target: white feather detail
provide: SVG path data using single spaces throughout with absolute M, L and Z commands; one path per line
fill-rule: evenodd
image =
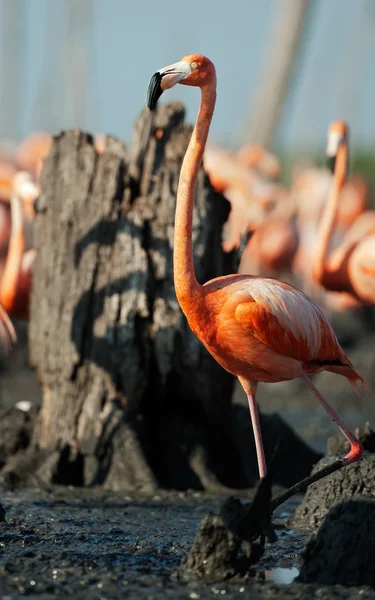
M 322 321 L 330 331 L 334 339 L 335 337 L 334 332 L 320 308 L 301 292 L 295 288 L 289 287 L 285 287 L 274 280 L 266 279 L 253 279 L 248 281 L 249 287 L 249 292 L 254 299 L 258 304 L 267 308 L 278 320 L 281 326 L 290 331 L 296 340 L 302 339 L 307 341 L 312 353 L 317 353 L 321 347 L 322 339 Z

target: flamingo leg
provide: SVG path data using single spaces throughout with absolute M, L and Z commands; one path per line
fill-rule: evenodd
M 260 426 L 258 409 L 257 407 L 255 394 L 249 393 L 247 395 L 251 418 L 255 442 L 258 463 L 259 473 L 261 479 L 265 477 L 267 470 L 263 444 Z
M 315 386 L 307 375 L 303 375 L 301 378 L 309 388 L 349 442 L 351 446 L 350 452 L 346 455 L 307 477 L 273 499 L 271 503 L 271 508 L 272 512 L 281 504 L 295 494 L 303 490 L 309 485 L 338 470 L 343 467 L 359 460 L 363 453 L 363 448 L 361 444 L 345 424 L 337 413 L 335 412 Z
M 340 459 L 343 467 L 357 461 L 363 453 L 363 449 L 362 445 L 345 424 L 337 413 L 333 409 L 318 390 L 307 375 L 303 375 L 301 378 L 309 388 L 332 419 L 349 442 L 351 447 L 350 451 L 346 456 Z

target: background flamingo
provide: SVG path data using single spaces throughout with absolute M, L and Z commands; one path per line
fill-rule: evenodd
M 278 185 L 278 194 L 275 206 L 261 225 L 255 229 L 242 254 L 238 272 L 244 274 L 252 272 L 257 275 L 277 276 L 282 273 L 287 274 L 291 270 L 294 258 L 298 248 L 299 240 L 299 235 L 294 216 L 293 206 L 290 201 L 290 194 L 282 187 Z
M 13 190 L 11 202 L 11 233 L 8 253 L 2 278 L 0 284 L 0 302 L 4 310 L 10 315 L 20 319 L 29 320 L 29 304 L 32 281 L 32 269 L 35 257 L 35 249 L 26 250 L 23 203 L 27 202 L 32 204 L 39 194 L 39 188 L 33 181 L 31 175 L 25 172 L 20 172 L 15 175 L 13 182 Z
M 375 304 L 375 235 L 373 231 L 374 217 L 364 214 L 362 218 L 358 218 L 349 230 L 345 239 L 339 247 L 329 254 L 331 238 L 334 230 L 341 192 L 346 178 L 348 166 L 348 127 L 343 121 L 336 121 L 329 128 L 327 153 L 330 157 L 335 159 L 334 180 L 329 198 L 324 211 L 320 226 L 319 238 L 316 245 L 313 268 L 314 278 L 328 290 L 350 294 L 355 300 L 369 304 Z
M 259 144 L 248 144 L 241 147 L 236 156 L 237 156 L 238 160 L 244 164 L 249 168 L 258 171 L 263 176 L 269 179 L 276 179 L 280 176 L 281 170 L 281 165 L 277 156 L 268 151 L 265 147 Z

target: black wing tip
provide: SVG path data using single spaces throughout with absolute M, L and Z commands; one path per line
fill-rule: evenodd
M 147 106 L 151 111 L 155 109 L 158 99 L 162 95 L 163 91 L 160 84 L 161 84 L 162 76 L 158 71 L 152 77 L 149 84 L 148 88 L 147 97 Z

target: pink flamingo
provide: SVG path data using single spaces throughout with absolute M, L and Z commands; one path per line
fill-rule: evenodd
M 313 264 L 313 273 L 316 280 L 327 290 L 350 294 L 354 299 L 366 304 L 375 304 L 375 234 L 373 233 L 374 217 L 364 214 L 353 223 L 341 245 L 329 255 L 329 247 L 335 224 L 339 204 L 340 194 L 345 182 L 348 168 L 348 127 L 343 121 L 335 121 L 329 128 L 327 152 L 328 156 L 334 160 L 334 179 L 329 197 L 321 221 L 319 234 L 315 249 Z
M 216 100 L 216 74 L 214 64 L 205 56 L 195 54 L 185 56 L 179 62 L 158 70 L 151 79 L 148 90 L 148 107 L 153 110 L 162 92 L 178 83 L 201 88 L 201 101 L 195 126 L 182 164 L 177 194 L 174 237 L 174 281 L 177 299 L 191 329 L 221 366 L 238 378 L 247 396 L 252 420 L 259 468 L 261 479 L 266 475 L 266 465 L 256 401 L 258 382 L 275 382 L 299 378 L 306 384 L 348 440 L 351 447 L 349 454 L 302 481 L 304 485 L 359 459 L 363 451 L 361 444 L 312 383 L 309 375 L 326 370 L 342 375 L 354 386 L 359 382 L 365 383 L 340 346 L 330 324 L 318 306 L 293 286 L 276 280 L 259 278 L 249 275 L 230 275 L 216 278 L 202 285 L 197 281 L 194 269 L 192 242 L 192 220 L 194 197 L 197 176 L 201 164 Z M 281 501 L 300 489 L 301 482 L 283 495 Z

